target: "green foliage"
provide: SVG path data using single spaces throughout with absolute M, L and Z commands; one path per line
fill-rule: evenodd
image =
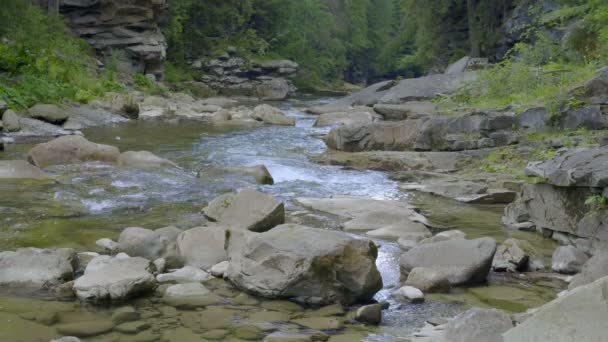
M 0 36 L 2 40 L 0 44 L 0 97 L 15 109 L 21 109 L 40 102 L 57 103 L 67 100 L 86 102 L 91 100 L 97 95 L 109 90 L 114 90 L 121 87 L 113 80 L 113 75 L 109 74 L 98 77 L 92 70 L 93 61 L 86 43 L 69 35 L 62 19 L 55 13 L 46 14 L 36 6 L 30 5 L 30 1 L 16 0 L 2 5 L 0 13 Z
M 608 200 L 601 195 L 592 195 L 587 198 L 584 203 L 590 210 L 592 212 L 597 211 L 608 208 Z
M 133 79 L 134 85 L 140 90 L 147 94 L 152 95 L 162 95 L 166 94 L 168 90 L 165 87 L 141 74 L 134 74 Z

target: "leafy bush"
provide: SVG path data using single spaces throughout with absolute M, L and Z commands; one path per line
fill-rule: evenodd
M 0 38 L 0 98 L 8 102 L 10 106 L 16 109 L 24 108 L 40 102 L 57 103 L 67 100 L 86 102 L 105 91 L 121 89 L 110 73 L 99 77 L 93 70 L 94 62 L 87 44 L 82 40 L 74 38 L 69 34 L 61 17 L 54 13 L 45 13 L 39 8 L 23 0 L 16 0 L 3 4 L 0 13 Z

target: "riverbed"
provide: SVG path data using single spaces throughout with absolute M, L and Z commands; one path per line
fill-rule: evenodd
M 471 238 L 490 235 L 500 242 L 509 237 L 528 239 L 546 259 L 554 248 L 553 243 L 534 234 L 507 231 L 500 223 L 502 206 L 470 206 L 426 196 L 404 192 L 382 172 L 351 170 L 336 166 L 315 164 L 308 159 L 324 152 L 326 147 L 321 138 L 329 129 L 312 127 L 316 117 L 304 113 L 300 108 L 327 102 L 328 99 L 294 99 L 276 105 L 296 119 L 296 127 L 270 126 L 259 127 L 215 126 L 201 122 L 183 121 L 134 121 L 119 125 L 85 130 L 84 134 L 90 141 L 117 146 L 122 151 L 145 150 L 173 161 L 181 167 L 156 170 L 127 169 L 101 163 L 50 167 L 44 170 L 53 176 L 58 182 L 0 182 L 0 250 L 28 247 L 72 247 L 80 251 L 98 250 L 95 240 L 105 237 L 116 239 L 123 228 L 135 226 L 153 229 L 172 225 L 185 230 L 205 221 L 200 211 L 211 199 L 225 192 L 251 187 L 279 198 L 285 202 L 289 222 L 305 222 L 319 228 L 338 229 L 340 223 L 331 218 L 305 212 L 293 200 L 298 197 L 325 197 L 341 195 L 404 201 L 417 205 L 437 227 L 461 229 Z M 472 305 L 502 308 L 517 313 L 552 300 L 561 284 L 538 278 L 518 279 L 493 273 L 489 285 L 476 292 L 459 290 L 450 295 L 432 296 L 423 305 L 396 302 L 389 294 L 401 284 L 398 260 L 401 250 L 396 243 L 378 241 L 380 251 L 377 263 L 386 287 L 376 295 L 376 300 L 389 302 L 381 327 L 375 328 L 347 323 L 344 328 L 325 332 L 342 340 L 395 341 L 410 334 L 431 318 L 451 317 Z M 3 292 L 0 296 L 0 341 L 46 341 L 59 336 L 54 325 L 108 319 L 116 307 L 97 308 L 82 306 L 78 302 L 52 300 L 31 294 L 26 296 Z M 246 304 L 231 302 L 220 308 L 228 323 L 214 329 L 230 331 L 232 326 L 246 322 L 264 325 L 267 330 L 289 331 L 294 328 L 289 319 L 305 313 L 315 316 L 316 308 L 274 310 L 266 309 L 274 302 L 251 298 Z M 182 312 L 165 307 L 157 296 L 127 302 L 148 318 L 150 336 L 161 336 L 163 331 L 176 329 L 184 341 L 188 335 L 202 339 L 207 330 L 193 322 L 192 314 L 204 315 L 206 311 Z M 198 179 L 197 171 L 208 165 L 233 166 L 251 166 L 264 164 L 273 176 L 276 184 L 260 186 L 238 178 Z M 1 159 L 23 159 L 33 143 L 13 145 L 0 155 Z M 137 341 L 134 336 L 114 331 L 82 340 L 89 341 Z M 213 290 L 235 297 L 239 292 L 228 284 L 218 282 Z M 502 298 L 514 288 L 523 304 L 514 306 L 512 298 Z M 258 314 L 260 310 L 285 313 L 281 319 L 268 317 Z M 53 316 L 49 321 L 38 319 L 40 315 Z M 237 339 L 229 334 L 223 340 Z

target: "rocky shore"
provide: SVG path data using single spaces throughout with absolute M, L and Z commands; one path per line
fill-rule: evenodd
M 4 293 L 65 299 L 78 307 L 109 308 L 103 319 L 75 319 L 57 307 L 43 313 L 20 313 L 23 325 L 41 325 L 36 341 L 63 336 L 59 341 L 98 338 L 132 341 L 249 340 L 280 341 L 360 341 L 388 320 L 390 307 L 419 306 L 426 302 L 460 302 L 483 307 L 427 319 L 427 325 L 407 338 L 414 341 L 535 341 L 541 336 L 555 336 L 554 340 L 601 339 L 605 334 L 607 264 L 605 214 L 605 161 L 608 149 L 600 140 L 605 120 L 599 88 L 608 83 L 603 69 L 577 92 L 586 106 L 551 119 L 544 108 L 449 111 L 429 100 L 454 91 L 475 74 L 463 72 L 378 84 L 334 103 L 307 108 L 316 118 L 314 127 L 327 129 L 325 153 L 311 158 L 316 161 L 350 168 L 388 171 L 400 190 L 413 194 L 410 201 L 348 196 L 282 198 L 267 193 L 278 177 L 264 165 L 206 165 L 193 174 L 203 183 L 219 178 L 249 182 L 250 186 L 230 189 L 202 206 L 197 224 L 156 228 L 124 227 L 117 235 L 96 239 L 94 249 L 54 248 L 17 248 L 0 252 L 0 287 Z M 102 165 L 111 169 L 183 171 L 181 163 L 141 150 L 122 151 L 118 147 L 89 141 L 81 132 L 87 128 L 138 120 L 163 123 L 196 122 L 215 127 L 261 129 L 265 126 L 297 130 L 295 117 L 276 107 L 244 99 L 218 97 L 202 99 L 176 93 L 161 97 L 135 92 L 109 95 L 86 106 L 37 105 L 18 114 L 0 104 L 4 144 L 53 139 L 32 146 L 22 160 L 0 160 L 0 179 L 11 182 L 60 182 L 54 170 L 71 165 Z M 504 232 L 498 240 L 493 232 L 469 234 L 451 223 L 438 223 L 424 198 L 440 198 L 457 207 L 494 211 L 504 208 Z M 521 175 L 514 169 L 496 167 L 504 153 L 527 164 Z M 380 249 L 390 248 L 397 275 L 385 272 Z M 550 134 L 560 128 L 560 137 L 536 140 L 536 134 Z M 551 253 L 538 249 L 535 238 L 547 241 Z M 542 293 L 526 288 L 540 283 L 551 291 Z M 538 149 L 550 149 L 550 153 L 538 153 Z

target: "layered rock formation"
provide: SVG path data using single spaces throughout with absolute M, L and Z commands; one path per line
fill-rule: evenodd
M 73 31 L 88 42 L 97 52 L 101 56 L 107 57 L 111 55 L 118 57 L 121 71 L 131 73 L 153 74 L 160 79 L 163 75 L 163 62 L 166 57 L 166 50 L 167 44 L 160 28 L 168 19 L 168 7 L 165 0 L 139 0 L 135 1 L 127 0 L 60 0 L 60 10 L 68 19 L 69 24 Z
M 201 60 L 194 61 L 192 65 L 195 68 L 199 68 L 204 69 L 205 73 L 200 79 L 206 85 L 224 95 L 234 95 L 258 97 L 263 100 L 281 100 L 286 98 L 289 94 L 294 92 L 295 88 L 289 80 L 289 78 L 295 76 L 299 67 L 297 63 L 287 60 L 270 60 L 258 63 L 249 61 L 237 56 L 234 49 L 229 49 L 229 51 L 203 64 Z

